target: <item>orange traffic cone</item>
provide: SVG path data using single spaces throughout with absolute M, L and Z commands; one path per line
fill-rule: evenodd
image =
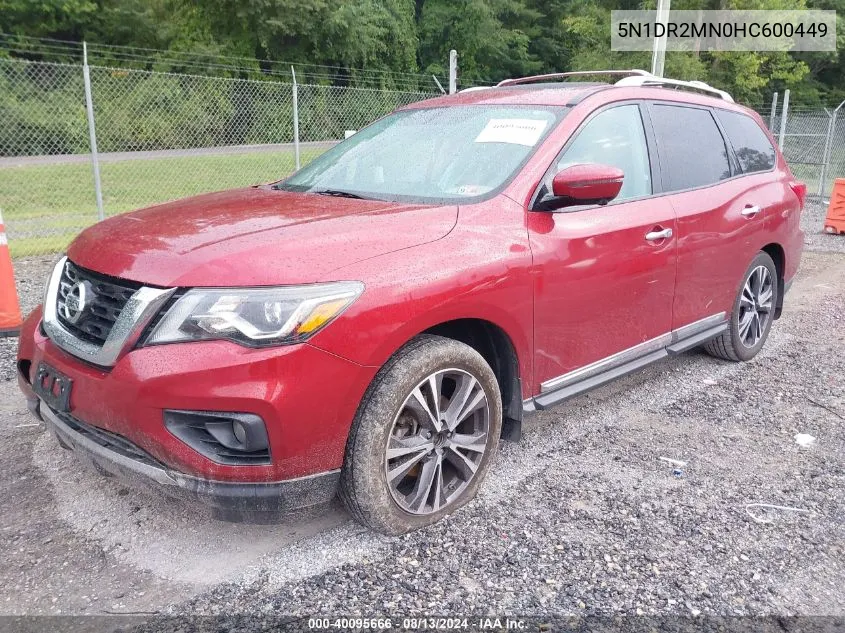
M 824 227 L 824 232 L 835 234 L 845 234 L 845 179 L 836 179 L 834 185 L 829 205 L 827 216 Z
M 17 336 L 19 332 L 22 321 L 15 283 L 13 269 L 2 217 L 2 212 L 0 212 L 0 337 Z

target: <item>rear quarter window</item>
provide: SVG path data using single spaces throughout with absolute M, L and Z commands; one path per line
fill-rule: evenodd
M 730 164 L 726 145 L 719 129 L 709 110 L 694 107 L 654 104 L 652 108 L 653 126 L 657 141 L 665 191 L 676 191 L 711 185 L 731 177 Z
M 741 169 L 743 173 L 750 173 L 768 171 L 775 166 L 776 157 L 775 150 L 768 137 L 755 120 L 744 114 L 719 110 L 717 115 L 732 145 Z

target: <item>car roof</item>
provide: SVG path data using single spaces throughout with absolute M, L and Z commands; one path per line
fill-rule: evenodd
M 459 105 L 531 105 L 560 106 L 573 105 L 592 93 L 612 88 L 610 84 L 582 83 L 569 82 L 567 83 L 547 83 L 501 87 L 477 88 L 413 103 L 402 109 L 412 109 L 420 107 L 435 107 Z
M 611 84 L 601 83 L 559 82 L 555 83 L 536 83 L 473 89 L 412 103 L 399 109 L 410 109 L 472 105 L 524 105 L 547 106 L 573 106 L 596 94 L 601 103 L 631 99 L 670 101 L 725 109 L 751 115 L 756 118 L 756 113 L 741 105 L 707 94 L 657 86 L 616 86 Z

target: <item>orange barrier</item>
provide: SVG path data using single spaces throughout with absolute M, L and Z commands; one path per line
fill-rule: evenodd
M 15 283 L 12 263 L 1 212 L 0 215 L 0 337 L 18 335 L 22 321 Z
M 845 234 L 845 179 L 836 179 L 834 185 L 829 205 L 824 227 L 824 232 L 835 234 Z

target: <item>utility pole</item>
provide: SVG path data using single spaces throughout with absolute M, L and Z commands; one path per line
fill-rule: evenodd
M 452 49 L 449 54 L 449 94 L 454 94 L 457 90 L 457 63 L 458 55 L 456 50 Z
M 300 155 L 299 132 L 298 96 L 298 87 L 294 67 L 291 65 L 292 81 L 292 97 L 293 119 L 293 128 L 295 159 L 295 166 L 296 170 L 300 170 Z
M 94 109 L 87 52 L 87 42 L 83 42 L 83 71 L 84 89 L 89 137 L 89 142 L 95 191 L 95 197 L 98 214 L 98 220 L 105 220 L 99 163 L 96 136 Z
M 782 151 L 783 149 L 786 133 L 790 94 L 790 89 L 785 89 L 781 110 L 781 114 L 780 127 L 778 139 L 778 149 Z
M 664 76 L 664 66 L 666 47 L 666 36 L 665 29 L 669 16 L 671 0 L 657 0 L 657 23 L 663 25 L 663 34 L 659 37 L 655 36 L 653 42 L 652 68 L 651 71 L 653 75 L 660 77 Z
M 776 119 L 778 99 L 778 93 L 774 92 L 772 100 L 772 104 L 770 114 L 769 128 L 774 135 L 774 124 Z

